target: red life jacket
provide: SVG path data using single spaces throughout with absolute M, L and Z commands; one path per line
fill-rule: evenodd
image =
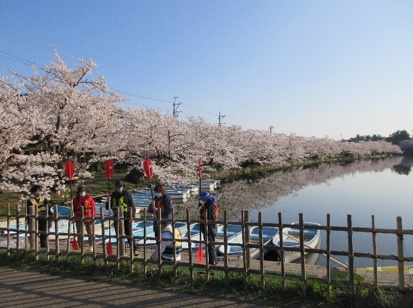
M 94 206 L 94 202 L 92 198 L 88 195 L 87 195 L 83 197 L 76 197 L 73 201 L 74 210 L 77 217 L 81 217 L 82 213 L 82 205 L 84 208 L 84 217 L 87 218 L 91 218 L 95 216 Z

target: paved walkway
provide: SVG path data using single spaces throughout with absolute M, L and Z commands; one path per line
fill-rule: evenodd
M 193 294 L 162 289 L 154 289 L 142 285 L 103 280 L 93 280 L 85 278 L 50 275 L 31 271 L 26 271 L 6 266 L 0 266 L 0 293 L 2 297 L 0 307 L 111 307 L 115 306 L 128 307 L 166 307 L 170 308 L 177 307 L 235 307 L 239 308 L 248 307 L 303 307 L 302 303 L 292 304 L 270 303 L 266 306 L 262 303 L 246 303 L 216 298 L 211 294 Z

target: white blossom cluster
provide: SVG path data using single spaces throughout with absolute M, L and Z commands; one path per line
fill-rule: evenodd
M 0 77 L 0 138 L 2 146 L 0 150 L 0 190 L 27 192 L 29 186 L 35 182 L 42 184 L 46 189 L 64 189 L 65 182 L 64 163 L 67 159 L 74 161 L 76 177 L 83 178 L 91 176 L 89 169 L 91 164 L 102 163 L 109 158 L 119 163 L 142 170 L 142 161 L 149 156 L 153 162 L 153 173 L 163 181 L 174 182 L 188 182 L 197 176 L 198 157 L 202 157 L 205 172 L 212 166 L 223 170 L 239 168 L 246 164 L 286 165 L 292 161 L 301 161 L 311 158 L 335 157 L 343 154 L 363 156 L 384 153 L 401 153 L 400 148 L 384 141 L 352 143 L 332 140 L 328 138 L 302 137 L 259 130 L 244 130 L 239 126 L 221 126 L 207 122 L 202 118 L 192 117 L 184 120 L 149 109 L 122 109 L 115 104 L 126 99 L 109 88 L 103 76 L 93 76 L 93 70 L 97 65 L 92 61 L 79 60 L 76 68 L 68 68 L 55 50 L 55 62 L 40 69 L 33 68 L 33 75 L 26 76 L 10 71 L 11 76 Z

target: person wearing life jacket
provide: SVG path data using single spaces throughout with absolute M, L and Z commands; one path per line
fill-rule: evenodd
M 164 185 L 159 183 L 155 186 L 154 191 L 154 198 L 151 202 L 148 209 L 149 213 L 153 214 L 154 218 L 153 225 L 153 229 L 155 233 L 155 237 L 159 238 L 159 216 L 163 220 L 167 220 L 172 221 L 172 209 L 173 207 L 171 198 L 167 194 Z M 161 216 L 158 214 L 161 213 Z
M 158 244 L 155 250 L 151 257 L 152 260 L 158 260 L 158 252 L 160 249 L 161 259 L 164 260 L 173 260 L 180 261 L 182 253 L 182 235 L 178 229 L 173 229 L 171 223 L 167 221 L 162 221 L 161 225 L 162 229 L 161 236 L 161 241 L 158 247 Z M 175 238 L 175 248 L 174 245 L 174 236 Z
M 51 208 L 48 212 L 48 207 L 49 203 L 48 199 L 42 196 L 42 187 L 39 185 L 33 185 L 30 190 L 31 195 L 27 202 L 27 213 L 31 213 L 30 212 L 29 208 L 33 206 L 37 207 L 38 217 L 38 230 L 40 233 L 40 244 L 41 248 L 46 248 L 47 242 L 47 234 L 46 234 L 50 227 L 49 219 L 52 217 L 47 218 L 47 214 L 52 215 Z M 30 218 L 28 222 L 30 228 Z
M 217 231 L 217 227 L 215 222 L 218 220 L 219 212 L 218 207 L 215 196 L 211 195 L 206 191 L 202 191 L 199 196 L 198 200 L 199 200 L 201 228 L 201 231 L 205 240 L 208 239 L 208 243 L 209 265 L 217 265 L 218 261 L 215 243 L 214 244 Z M 203 222 L 208 221 L 208 226 Z
M 135 256 L 139 256 L 138 249 L 133 240 L 129 238 L 131 234 L 131 227 L 132 223 L 131 219 L 132 215 L 131 216 L 131 211 L 135 211 L 135 206 L 131 195 L 124 187 L 124 182 L 119 180 L 115 182 L 115 190 L 108 198 L 108 202 L 110 202 L 110 208 L 112 209 L 114 217 L 114 228 L 117 235 L 117 227 L 118 217 L 117 219 L 118 208 L 122 209 L 124 218 L 123 222 L 125 235 L 128 236 L 128 240 L 129 245 L 130 249 L 133 249 Z
M 81 235 L 83 230 L 85 226 L 88 239 L 90 250 L 93 250 L 94 223 L 94 219 L 96 215 L 96 205 L 94 200 L 86 191 L 86 187 L 83 185 L 79 185 L 76 192 L 76 196 L 73 200 L 73 208 L 75 216 L 76 227 L 79 246 L 81 249 L 83 246 L 83 238 Z M 83 223 L 82 220 L 82 210 L 83 212 Z

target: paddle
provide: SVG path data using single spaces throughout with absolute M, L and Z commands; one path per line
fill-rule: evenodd
M 203 251 L 202 247 L 201 238 L 201 227 L 200 229 L 200 235 L 198 251 L 197 258 L 198 263 L 204 263 Z M 202 175 L 202 159 L 203 158 L 199 157 L 198 163 L 198 167 L 199 185 L 199 194 L 201 194 Z
M 150 184 L 151 196 L 153 200 L 153 194 L 151 181 L 153 173 L 152 161 L 148 158 L 143 162 L 144 171 L 146 175 L 149 179 Z
M 108 196 L 110 196 L 110 180 L 112 176 L 113 172 L 113 161 L 111 160 L 107 160 L 105 163 L 105 171 L 107 176 L 108 182 Z M 108 244 L 106 248 L 107 250 L 107 254 L 112 255 L 113 253 L 113 248 L 111 240 L 111 225 L 109 222 L 109 240 Z M 110 202 L 109 204 L 109 209 L 110 207 Z
M 74 164 L 72 161 L 68 160 L 65 163 L 65 168 L 66 174 L 70 181 L 70 193 L 71 203 L 73 199 L 72 186 L 72 182 L 74 171 Z M 79 248 L 76 236 L 74 236 L 73 239 L 72 243 L 72 247 L 74 250 L 78 250 Z M 74 223 L 73 221 L 73 228 L 75 231 Z

